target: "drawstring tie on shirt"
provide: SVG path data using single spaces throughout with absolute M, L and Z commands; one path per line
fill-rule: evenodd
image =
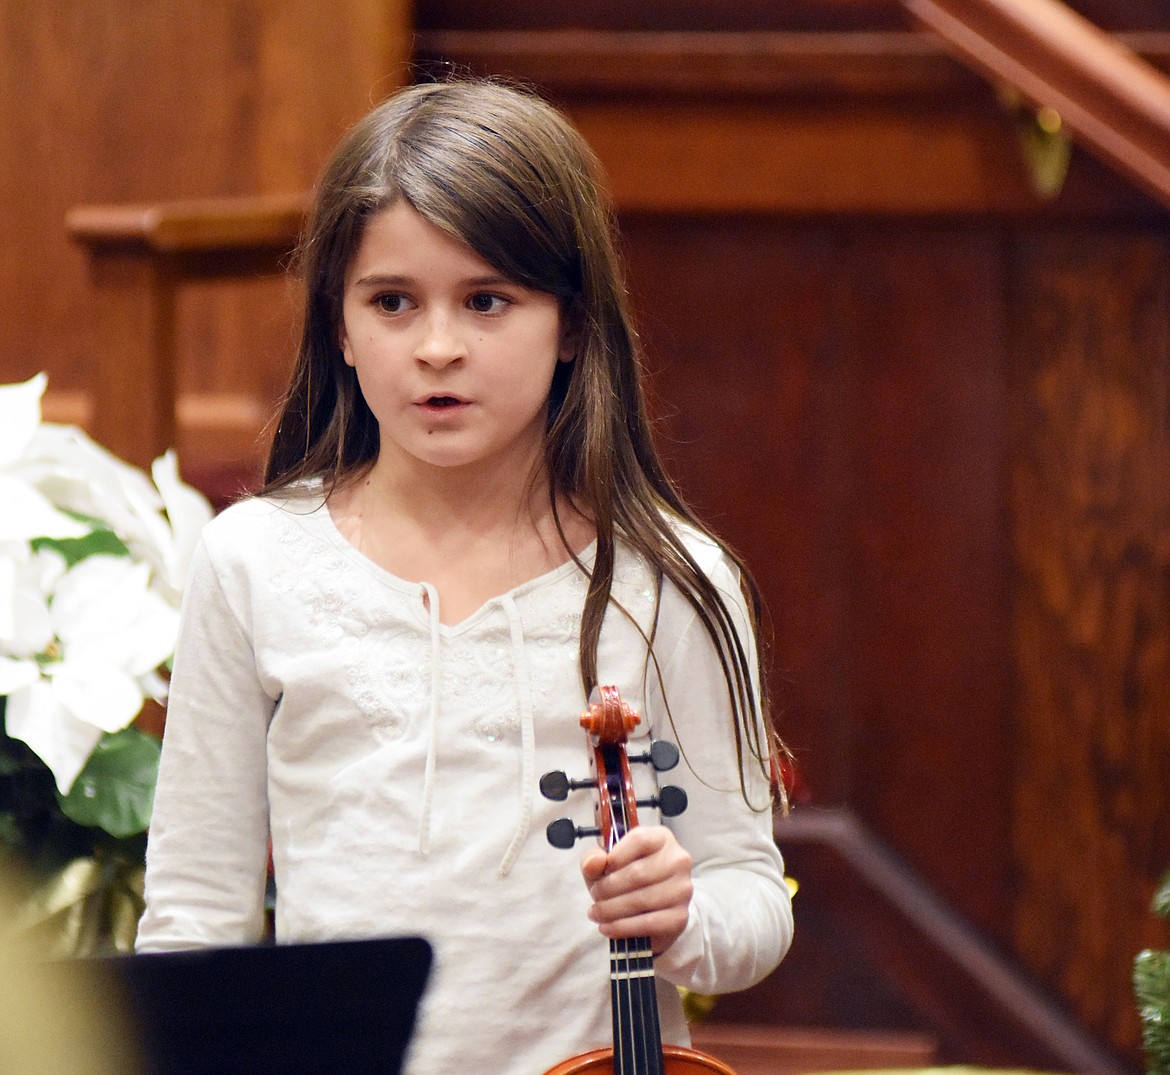
M 427 744 L 418 847 L 419 853 L 424 856 L 430 853 L 430 823 L 431 819 L 434 775 L 436 760 L 437 718 L 440 701 L 442 648 L 441 648 L 439 603 L 437 591 L 428 583 L 422 584 L 429 615 L 431 658 L 430 702 L 427 735 Z
M 520 615 L 511 596 L 505 596 L 501 602 L 508 620 L 513 650 L 515 684 L 517 689 L 521 736 L 521 802 L 517 827 L 499 868 L 500 877 L 508 875 L 529 832 L 534 808 L 535 790 L 535 737 L 530 674 Z
M 535 738 L 530 671 L 519 612 L 511 596 L 504 596 L 500 602 L 508 622 L 514 662 L 514 679 L 521 736 L 520 807 L 516 829 L 499 867 L 500 877 L 508 875 L 530 830 L 535 798 Z M 418 849 L 421 855 L 428 856 L 430 848 L 430 831 L 437 745 L 438 718 L 442 680 L 442 648 L 438 594 L 431 584 L 421 583 L 429 614 L 431 660 L 430 699 Z

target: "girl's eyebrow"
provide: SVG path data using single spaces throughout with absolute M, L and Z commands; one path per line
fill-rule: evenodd
M 418 285 L 414 277 L 398 274 L 385 274 L 374 272 L 355 280 L 351 286 L 358 288 L 405 287 Z M 501 275 L 494 274 L 469 277 L 458 281 L 458 287 L 469 289 L 495 287 L 520 287 L 515 281 Z

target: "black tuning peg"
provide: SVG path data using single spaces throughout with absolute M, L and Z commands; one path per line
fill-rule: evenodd
M 576 827 L 570 818 L 561 818 L 549 824 L 546 829 L 546 835 L 549 843 L 555 847 L 563 849 L 568 849 L 573 847 L 577 839 L 587 836 L 600 836 L 600 828 Z
M 545 798 L 555 801 L 562 801 L 567 798 L 569 791 L 595 787 L 595 782 L 591 780 L 570 780 L 563 771 L 557 770 L 545 774 L 540 778 L 539 786 L 541 793 Z
M 636 800 L 636 805 L 640 808 L 656 808 L 664 817 L 676 817 L 686 810 L 688 803 L 687 795 L 684 790 L 676 786 L 667 785 L 662 787 L 657 795 L 650 798 Z
M 671 785 L 667 785 L 660 788 L 658 795 L 651 801 L 651 805 L 656 806 L 664 817 L 676 817 L 686 810 L 688 803 L 687 795 L 684 789 Z
M 679 751 L 674 744 L 664 740 L 657 740 L 651 744 L 649 751 L 640 755 L 630 756 L 629 761 L 633 763 L 650 763 L 656 771 L 661 772 L 674 768 L 679 763 Z

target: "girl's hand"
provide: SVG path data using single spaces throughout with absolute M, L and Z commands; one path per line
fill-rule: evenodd
M 609 938 L 650 937 L 655 955 L 665 951 L 678 937 L 686 926 L 693 887 L 691 879 L 692 860 L 667 827 L 656 825 L 634 827 L 607 853 L 600 848 L 590 851 L 581 861 L 581 870 L 594 903 L 589 913 L 590 919 L 597 923 L 601 933 Z

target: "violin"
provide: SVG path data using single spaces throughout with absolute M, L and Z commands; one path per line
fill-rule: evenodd
M 549 842 L 557 848 L 571 848 L 579 837 L 596 836 L 607 852 L 637 824 L 637 807 L 657 808 L 665 817 L 677 816 L 687 807 L 686 793 L 680 788 L 664 785 L 652 799 L 636 800 L 630 764 L 651 764 L 657 772 L 673 768 L 678 762 L 678 750 L 672 743 L 656 741 L 645 755 L 629 757 L 626 745 L 630 733 L 641 719 L 621 698 L 616 687 L 603 686 L 591 692 L 588 711 L 579 719 L 589 739 L 593 773 L 590 780 L 571 780 L 560 770 L 543 775 L 539 789 L 546 798 L 563 801 L 571 791 L 586 788 L 596 789 L 595 827 L 578 827 L 567 817 L 551 823 L 546 831 Z M 594 1050 L 556 1064 L 545 1075 L 736 1075 L 726 1064 L 697 1050 L 662 1043 L 650 938 L 610 939 L 610 968 L 613 1032 L 613 1046 Z

